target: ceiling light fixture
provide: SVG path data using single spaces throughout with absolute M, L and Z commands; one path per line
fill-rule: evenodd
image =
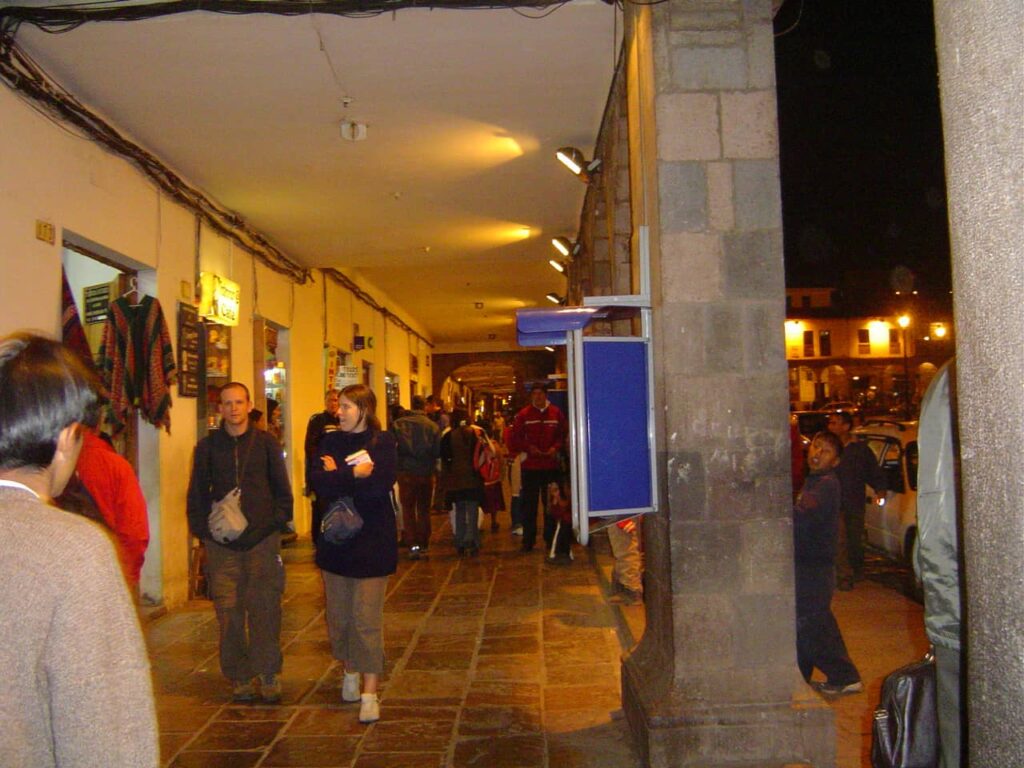
M 340 133 L 342 138 L 348 141 L 361 141 L 367 139 L 367 124 L 346 119 L 341 121 L 340 126 Z
M 596 158 L 588 162 L 582 152 L 578 149 L 574 147 L 569 146 L 560 148 L 556 153 L 557 159 L 584 182 L 588 184 L 592 176 L 600 170 L 601 162 L 601 158 Z
M 580 249 L 580 244 L 572 241 L 566 237 L 556 237 L 551 240 L 553 247 L 563 255 L 571 260 L 577 255 Z
M 558 305 L 564 305 L 566 302 L 566 298 L 560 296 L 554 292 L 549 292 L 551 293 L 546 294 L 546 298 L 551 302 Z

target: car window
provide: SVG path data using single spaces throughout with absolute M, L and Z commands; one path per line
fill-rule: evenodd
M 907 444 L 905 453 L 906 457 L 907 480 L 911 489 L 917 491 L 918 461 L 918 443 L 915 441 Z
M 876 435 L 868 435 L 863 438 L 874 454 L 885 474 L 889 490 L 899 493 L 905 492 L 901 461 L 902 452 L 898 441 L 892 438 Z M 916 482 L 916 463 L 914 477 Z

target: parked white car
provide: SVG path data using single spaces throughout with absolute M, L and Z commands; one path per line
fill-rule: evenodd
M 868 544 L 911 566 L 916 553 L 917 541 L 917 472 L 918 466 L 917 421 L 870 421 L 864 425 L 853 430 L 854 435 L 868 444 L 886 475 L 889 491 L 881 504 L 869 486 L 866 502 L 865 526 Z

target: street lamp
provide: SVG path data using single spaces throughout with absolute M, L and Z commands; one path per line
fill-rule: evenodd
M 904 404 L 905 418 L 909 421 L 911 417 L 909 374 L 907 339 L 907 330 L 911 321 L 909 314 L 903 314 L 896 319 L 903 332 L 902 344 L 904 375 Z

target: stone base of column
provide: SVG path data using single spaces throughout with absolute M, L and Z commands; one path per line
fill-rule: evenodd
M 834 713 L 822 699 L 802 684 L 788 704 L 742 704 L 700 707 L 674 694 L 670 685 L 667 689 L 664 680 L 647 680 L 641 667 L 627 659 L 622 665 L 622 695 L 624 711 L 645 768 L 680 768 L 687 766 L 734 768 L 792 768 L 806 766 L 829 768 L 835 765 L 836 740 Z

